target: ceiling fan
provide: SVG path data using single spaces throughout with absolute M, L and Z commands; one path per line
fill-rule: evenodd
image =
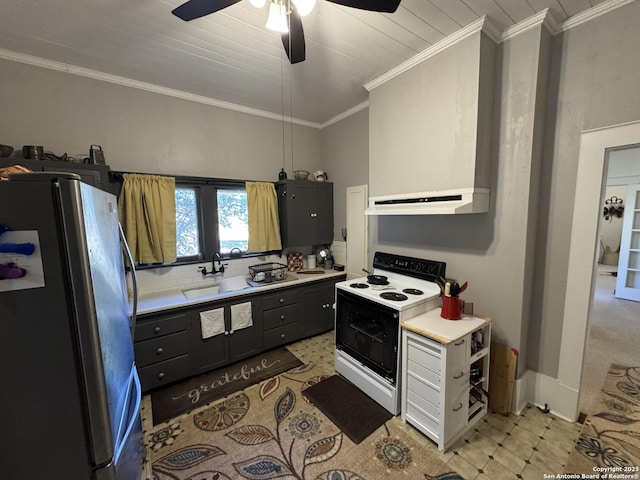
M 309 13 L 315 4 L 315 0 L 248 0 L 259 9 L 268 1 L 269 5 L 269 14 L 266 27 L 281 32 L 283 45 L 291 64 L 299 63 L 305 60 L 305 41 L 301 17 Z M 213 13 L 235 4 L 242 0 L 189 0 L 173 10 L 172 14 L 185 21 L 193 20 Z M 333 3 L 358 9 L 380 12 L 391 13 L 396 12 L 401 0 L 326 0 Z

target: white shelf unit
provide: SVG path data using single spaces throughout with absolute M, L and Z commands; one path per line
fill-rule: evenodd
M 453 322 L 439 318 L 439 308 L 436 312 L 429 312 L 421 318 L 417 317 L 403 324 L 402 339 L 402 370 L 401 413 L 403 421 L 408 422 L 437 443 L 439 450 L 444 452 L 487 413 L 488 405 L 489 365 L 489 348 L 491 337 L 491 323 L 485 319 L 469 316 L 465 325 L 459 324 L 455 326 L 456 332 L 446 332 L 452 326 L 444 323 L 441 330 L 438 322 Z

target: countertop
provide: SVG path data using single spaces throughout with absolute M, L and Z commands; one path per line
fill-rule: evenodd
M 138 296 L 137 314 L 140 315 L 168 310 L 173 308 L 191 306 L 209 302 L 245 296 L 249 294 L 261 293 L 288 287 L 345 276 L 345 272 L 340 272 L 333 270 L 325 270 L 324 273 L 304 274 L 293 272 L 287 272 L 287 279 L 265 284 L 261 286 L 250 286 L 244 289 L 190 299 L 186 298 L 182 292 L 189 289 L 208 286 L 216 283 L 210 281 L 204 282 L 200 285 L 193 285 L 143 294 Z
M 413 332 L 436 341 L 443 344 L 447 344 L 453 342 L 478 329 L 492 322 L 492 319 L 487 317 L 479 317 L 464 315 L 458 320 L 451 320 L 445 319 L 440 316 L 441 308 L 436 308 L 418 316 L 412 318 L 401 323 L 402 327 Z

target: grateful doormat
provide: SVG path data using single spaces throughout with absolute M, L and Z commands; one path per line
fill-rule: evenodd
M 376 430 L 387 421 L 392 418 L 392 414 L 377 403 L 352 384 L 337 375 L 334 375 L 304 390 L 303 394 L 310 402 L 330 419 L 353 443 L 358 444 Z
M 246 360 L 238 362 L 170 386 L 152 393 L 151 397 L 154 426 L 216 400 L 224 397 L 298 366 L 303 365 L 301 361 L 285 348 L 278 348 L 261 354 Z

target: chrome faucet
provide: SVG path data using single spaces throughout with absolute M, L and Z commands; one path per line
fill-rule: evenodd
M 212 270 L 210 271 L 207 270 L 206 267 L 199 267 L 199 271 L 201 272 L 203 276 L 216 274 L 219 273 L 224 273 L 226 264 L 222 264 L 222 258 L 219 252 L 215 252 L 212 259 Z M 216 268 L 216 262 L 218 262 L 218 268 Z

